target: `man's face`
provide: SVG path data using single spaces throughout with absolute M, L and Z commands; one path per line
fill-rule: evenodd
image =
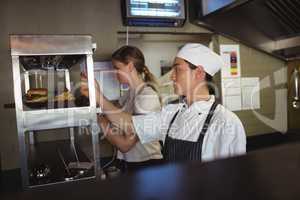
M 174 61 L 172 72 L 171 79 L 174 83 L 174 85 L 175 93 L 178 95 L 182 95 L 186 96 L 190 93 L 197 83 L 196 76 L 196 70 L 192 70 L 189 66 L 189 64 L 183 59 L 176 57 Z

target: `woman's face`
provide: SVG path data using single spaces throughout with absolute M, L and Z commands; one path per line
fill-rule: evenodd
M 195 75 L 192 69 L 190 68 L 188 63 L 183 59 L 176 57 L 174 61 L 171 77 L 171 79 L 174 83 L 174 89 L 176 94 L 178 95 L 182 95 L 187 96 L 187 94 L 191 91 L 195 84 Z
M 127 64 L 126 64 L 116 60 L 112 60 L 113 67 L 116 69 L 117 73 L 117 78 L 121 84 L 129 84 L 130 80 L 130 73 L 131 71 L 129 66 L 130 64 L 131 63 Z

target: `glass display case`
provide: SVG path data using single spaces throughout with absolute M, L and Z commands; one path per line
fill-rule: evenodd
M 11 35 L 10 39 L 12 62 L 14 85 L 14 92 L 20 153 L 22 178 L 24 187 L 40 186 L 46 184 L 53 184 L 64 181 L 70 181 L 88 177 L 95 177 L 99 176 L 100 171 L 100 165 L 98 139 L 99 129 L 97 122 L 93 65 L 93 50 L 92 37 L 88 35 Z M 57 150 L 57 145 L 50 145 L 49 148 L 54 148 L 50 152 L 57 158 L 64 168 L 60 178 L 51 173 L 56 170 L 51 169 L 51 165 L 45 161 L 41 163 L 30 157 L 44 145 L 38 144 L 35 140 L 36 136 L 46 132 L 53 138 L 56 132 L 60 132 L 69 136 L 65 142 L 67 146 L 71 146 L 69 153 L 73 155 L 77 159 L 66 161 L 63 150 Z M 78 156 L 75 137 L 78 131 L 83 129 L 89 130 L 89 134 L 85 134 L 90 138 L 90 147 L 93 154 L 92 159 L 81 161 Z M 89 94 L 88 98 L 81 96 L 80 89 L 80 78 L 83 73 L 88 79 Z M 75 168 L 77 172 L 71 173 L 71 168 Z M 37 156 L 40 158 L 47 158 L 43 156 Z
M 79 90 L 80 84 L 78 84 L 80 79 L 80 73 L 84 73 L 86 70 L 86 55 L 79 55 L 49 56 L 43 55 L 41 56 L 20 56 L 20 72 L 22 79 L 22 97 L 23 105 L 25 110 L 36 109 L 43 109 L 66 108 L 75 107 L 75 98 L 74 94 Z M 80 107 L 80 104 L 76 105 Z

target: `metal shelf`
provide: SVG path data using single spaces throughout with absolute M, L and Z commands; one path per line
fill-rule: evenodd
M 24 111 L 23 113 L 24 125 L 25 130 L 28 131 L 42 130 L 62 128 L 71 127 L 84 126 L 88 126 L 92 124 L 90 120 L 86 119 L 90 119 L 92 114 L 94 114 L 89 107 L 84 107 L 82 108 L 72 108 L 56 109 L 48 110 L 28 111 Z
M 29 132 L 29 143 L 34 145 L 34 133 L 45 130 L 60 129 L 64 128 L 69 129 L 71 143 L 74 144 L 74 127 L 90 127 L 94 165 L 94 171 L 95 177 L 99 177 L 101 169 L 100 164 L 99 135 L 99 130 L 97 125 L 97 121 L 94 80 L 93 60 L 92 55 L 93 52 L 92 37 L 87 35 L 12 35 L 10 38 L 14 85 L 15 108 L 16 112 L 21 165 L 22 182 L 23 188 L 28 188 L 32 187 L 29 180 L 28 166 L 28 146 L 25 140 L 25 134 Z M 34 56 L 57 55 L 85 55 L 85 68 L 88 77 L 89 97 L 89 107 L 77 107 L 50 109 L 30 110 L 28 111 L 24 110 L 22 90 L 22 79 L 20 59 L 23 56 L 28 56 L 30 55 Z M 70 77 L 65 76 L 68 81 L 68 85 L 70 85 Z M 71 87 L 67 89 L 71 92 Z

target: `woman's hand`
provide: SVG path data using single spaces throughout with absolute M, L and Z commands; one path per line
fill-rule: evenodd
M 100 126 L 103 132 L 103 137 L 102 135 L 101 139 L 107 138 L 105 137 L 111 132 L 110 123 L 108 119 L 102 115 L 98 116 L 98 123 Z
M 133 127 L 132 120 L 132 115 L 128 113 L 124 112 L 114 105 L 109 100 L 105 98 L 97 82 L 98 81 L 95 81 L 96 103 L 101 107 L 102 111 L 102 112 L 112 124 L 120 129 L 121 130 L 117 130 L 117 132 L 125 133 L 126 137 L 131 137 L 135 135 L 135 131 Z M 84 96 L 88 97 L 89 95 L 87 78 L 86 74 L 81 74 L 81 86 L 80 91 Z M 137 141 L 132 141 L 134 142 L 129 144 L 135 144 L 133 143 Z M 133 137 L 136 138 L 138 137 Z
M 136 136 L 127 136 L 120 129 L 116 127 L 111 125 L 111 123 L 105 116 L 101 115 L 102 116 L 98 116 L 98 122 L 103 132 L 103 137 L 100 138 L 102 139 L 106 138 L 109 142 L 117 147 L 122 153 L 126 153 L 137 143 L 138 139 Z
M 89 97 L 89 92 L 88 83 L 87 74 L 85 73 L 81 73 L 81 84 L 80 91 L 83 96 L 88 97 Z M 99 105 L 101 100 L 103 96 L 103 94 L 97 81 L 98 80 L 94 80 L 95 89 L 95 93 L 96 101 L 97 105 Z

